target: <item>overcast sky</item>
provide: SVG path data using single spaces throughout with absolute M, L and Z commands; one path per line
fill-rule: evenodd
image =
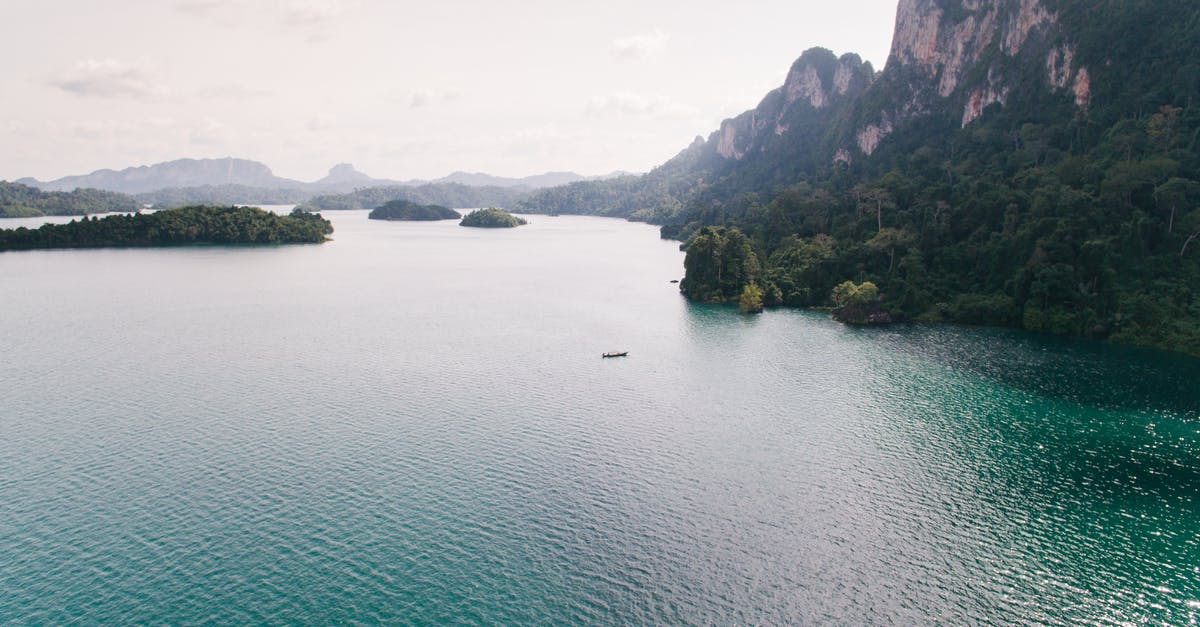
M 706 136 L 724 119 L 754 106 L 765 93 L 781 84 L 790 65 L 807 47 L 823 46 L 837 53 L 856 52 L 881 70 L 890 44 L 897 0 L 686 1 L 612 0 L 435 1 L 329 0 L 1 0 L 0 15 L 0 180 L 31 176 L 43 179 L 190 157 L 240 157 L 263 161 L 281 176 L 313 181 L 338 162 L 350 162 L 371 176 L 401 179 L 438 177 L 460 169 L 515 177 L 560 169 L 595 175 L 615 170 L 645 171 L 674 155 L 698 135 Z

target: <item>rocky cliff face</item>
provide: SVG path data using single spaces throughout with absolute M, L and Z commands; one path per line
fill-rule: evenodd
M 861 122 L 856 143 L 860 152 L 869 156 L 894 127 L 906 120 L 950 108 L 961 113 L 960 122 L 963 128 L 979 118 L 989 104 L 1006 102 L 1014 91 L 1045 87 L 1073 97 L 1078 107 L 1086 107 L 1090 100 L 1090 80 L 1088 70 L 1076 61 L 1076 46 L 1060 24 L 1059 16 L 1040 0 L 901 0 L 897 13 L 896 26 L 889 60 L 879 82 L 871 87 L 888 93 L 886 106 Z M 1039 68 L 1039 85 L 1028 84 L 1029 67 Z
M 1045 87 L 1074 99 L 1078 107 L 1088 107 L 1092 87 L 1088 68 L 1078 62 L 1075 44 L 1061 26 L 1059 16 L 1041 0 L 901 0 L 898 7 L 893 42 L 887 67 L 877 76 L 870 65 L 851 53 L 838 58 L 825 49 L 808 50 L 795 62 L 781 87 L 769 93 L 755 109 L 728 120 L 708 139 L 709 150 L 727 161 L 742 161 L 755 152 L 765 153 L 796 135 L 799 126 L 840 127 L 841 136 L 810 148 L 827 152 L 821 159 L 847 162 L 873 154 L 889 135 L 912 119 L 952 110 L 963 128 L 979 118 L 990 104 L 1005 104 L 1015 90 Z M 1041 85 L 1029 85 L 1027 67 L 1038 66 Z
M 767 94 L 757 108 L 725 122 L 710 138 L 716 153 L 726 159 L 741 160 L 753 151 L 766 151 L 773 139 L 787 136 L 794 126 L 827 122 L 842 104 L 860 96 L 874 79 L 874 71 L 871 65 L 862 61 L 858 55 L 848 54 L 838 58 L 828 50 L 817 48 L 806 52 L 794 63 L 781 87 Z

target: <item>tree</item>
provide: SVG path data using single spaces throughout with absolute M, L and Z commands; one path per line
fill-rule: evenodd
M 1159 113 L 1153 115 L 1148 123 L 1147 132 L 1151 139 L 1160 145 L 1165 153 L 1169 151 L 1174 142 L 1180 112 L 1184 110 L 1179 107 L 1175 107 L 1168 104 L 1161 107 Z
M 881 185 L 877 186 L 861 186 L 855 187 L 855 195 L 860 211 L 874 211 L 877 218 L 877 231 L 882 231 L 882 214 L 884 209 L 893 209 L 897 206 L 889 190 Z
M 886 252 L 889 257 L 888 275 L 893 272 L 895 265 L 896 248 L 906 249 L 914 240 L 914 235 L 904 230 L 888 227 L 880 230 L 866 244 L 869 249 L 879 252 Z
M 1200 236 L 1200 208 L 1187 215 L 1184 221 L 1185 232 L 1191 231 L 1186 238 L 1180 250 L 1180 257 L 1184 256 L 1189 245 Z
M 867 281 L 857 285 L 852 281 L 846 281 L 836 286 L 833 292 L 833 302 L 840 307 L 868 304 L 879 300 L 878 287 L 873 282 Z
M 739 306 L 742 312 L 747 313 L 762 313 L 764 306 L 763 300 L 764 292 L 757 284 L 752 282 L 746 285 L 741 294 L 739 300 Z
M 861 284 L 856 284 L 851 281 L 845 281 L 835 288 L 832 296 L 836 306 L 833 315 L 834 319 L 848 324 L 863 325 L 887 324 L 892 322 L 890 315 L 882 310 L 877 286 L 873 283 L 868 281 Z
M 1155 200 L 1161 210 L 1164 205 L 1169 208 L 1168 226 L 1167 233 L 1172 234 L 1178 209 L 1188 204 L 1190 199 L 1200 197 L 1200 183 L 1179 177 L 1172 177 L 1164 183 L 1155 188 Z

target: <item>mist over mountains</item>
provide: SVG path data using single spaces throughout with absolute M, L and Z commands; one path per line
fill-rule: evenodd
M 230 202 L 247 202 L 247 198 L 233 199 L 237 196 L 266 197 L 285 202 L 298 202 L 318 194 L 344 194 L 363 188 L 389 186 L 416 186 L 432 184 L 457 184 L 475 187 L 489 186 L 532 190 L 580 181 L 605 179 L 622 173 L 593 177 L 588 177 L 572 172 L 551 172 L 523 177 L 506 177 L 459 171 L 437 179 L 427 180 L 418 179 L 402 180 L 375 178 L 359 171 L 350 163 L 341 163 L 331 168 L 326 176 L 315 181 L 307 182 L 276 176 L 268 166 L 260 162 L 229 157 L 216 159 L 181 159 L 145 166 L 128 167 L 120 170 L 104 169 L 83 175 L 74 175 L 46 181 L 23 177 L 15 182 L 44 190 L 68 192 L 77 189 L 94 189 L 136 195 L 152 195 L 169 189 L 175 197 L 194 196 L 197 201 L 228 197 Z

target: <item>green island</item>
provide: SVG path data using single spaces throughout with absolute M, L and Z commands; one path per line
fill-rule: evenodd
M 375 220 L 414 221 L 433 221 L 460 218 L 459 213 L 444 206 L 432 204 L 424 205 L 404 199 L 396 199 L 388 202 L 372 210 L 368 217 Z
M 65 224 L 47 224 L 35 229 L 21 228 L 0 230 L 0 251 L 57 248 L 133 247 L 176 246 L 194 244 L 267 244 L 322 243 L 333 230 L 331 223 L 318 215 L 295 209 L 290 215 L 282 216 L 254 207 L 193 206 L 150 213 L 141 213 L 85 218 Z
M 511 228 L 527 224 L 527 221 L 504 210 L 495 207 L 475 210 L 463 217 L 460 226 L 486 228 Z
M 130 195 L 94 189 L 76 189 L 70 192 L 47 192 L 24 184 L 0 181 L 0 218 L 37 217 L 49 215 L 85 215 L 97 213 L 122 212 L 136 212 L 142 208 L 142 204 Z

